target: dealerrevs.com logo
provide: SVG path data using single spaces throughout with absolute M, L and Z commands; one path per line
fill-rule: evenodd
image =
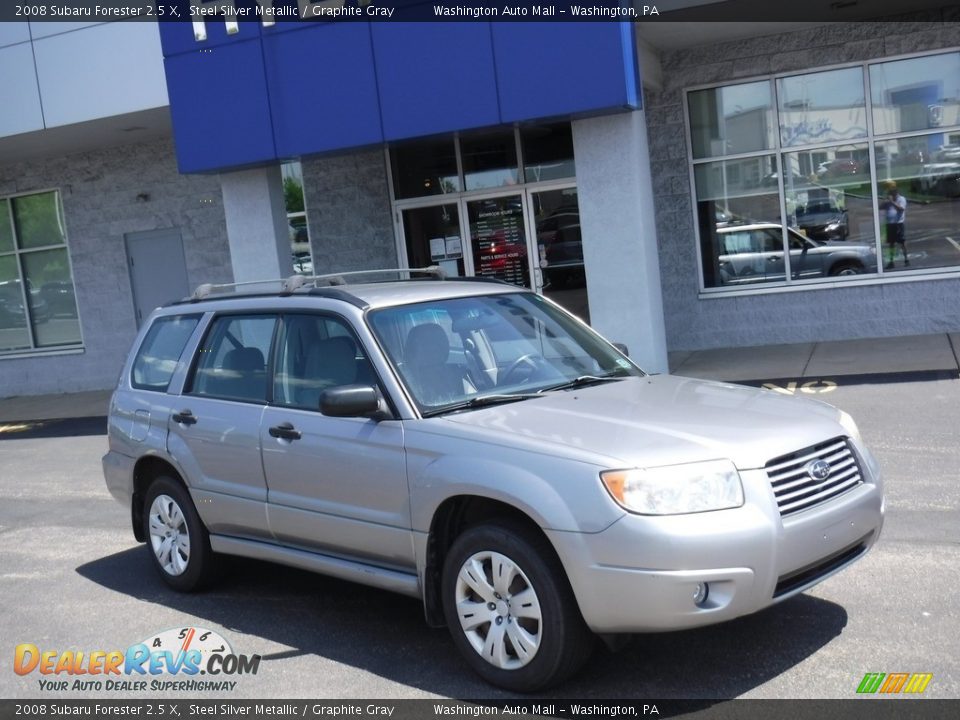
M 257 674 L 261 657 L 257 655 L 236 654 L 224 637 L 215 631 L 196 627 L 167 629 L 123 650 L 67 650 L 43 649 L 32 643 L 23 643 L 15 646 L 13 671 L 20 676 L 37 676 L 40 691 L 233 691 L 239 682 L 231 677 Z

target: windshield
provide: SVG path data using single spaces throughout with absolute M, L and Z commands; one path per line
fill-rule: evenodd
M 641 371 L 606 341 L 534 293 L 516 293 L 438 300 L 372 311 L 368 316 L 371 328 L 422 413 L 429 415 L 455 408 L 482 406 L 478 398 L 496 399 L 521 396 L 618 377 L 643 376 Z

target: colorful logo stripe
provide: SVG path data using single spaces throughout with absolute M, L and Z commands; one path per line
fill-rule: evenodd
M 866 673 L 860 683 L 856 692 L 860 694 L 873 694 L 878 693 L 887 694 L 908 693 L 916 694 L 923 693 L 933 678 L 932 673 Z

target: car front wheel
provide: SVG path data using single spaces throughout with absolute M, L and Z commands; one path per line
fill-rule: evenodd
M 176 590 L 187 592 L 198 589 L 210 578 L 214 556 L 210 547 L 208 534 L 186 489 L 170 476 L 160 476 L 153 481 L 145 497 L 143 519 L 148 551 L 155 567 L 165 582 Z
M 589 656 L 594 638 L 583 621 L 562 567 L 546 539 L 520 524 L 497 522 L 468 529 L 456 539 L 445 561 L 442 582 L 443 607 L 448 626 L 456 645 L 472 668 L 488 682 L 513 691 L 532 692 L 559 682 L 574 673 Z
M 858 264 L 846 262 L 848 263 L 839 263 L 830 270 L 830 276 L 843 276 L 858 275 L 864 273 L 864 267 Z

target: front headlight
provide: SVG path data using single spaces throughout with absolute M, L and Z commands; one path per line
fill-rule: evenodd
M 703 512 L 739 507 L 744 501 L 742 486 L 739 474 L 731 461 L 727 460 L 710 461 L 652 468 L 604 471 L 600 473 L 601 480 L 616 502 L 629 511 L 640 514 L 657 515 L 668 515 Z

